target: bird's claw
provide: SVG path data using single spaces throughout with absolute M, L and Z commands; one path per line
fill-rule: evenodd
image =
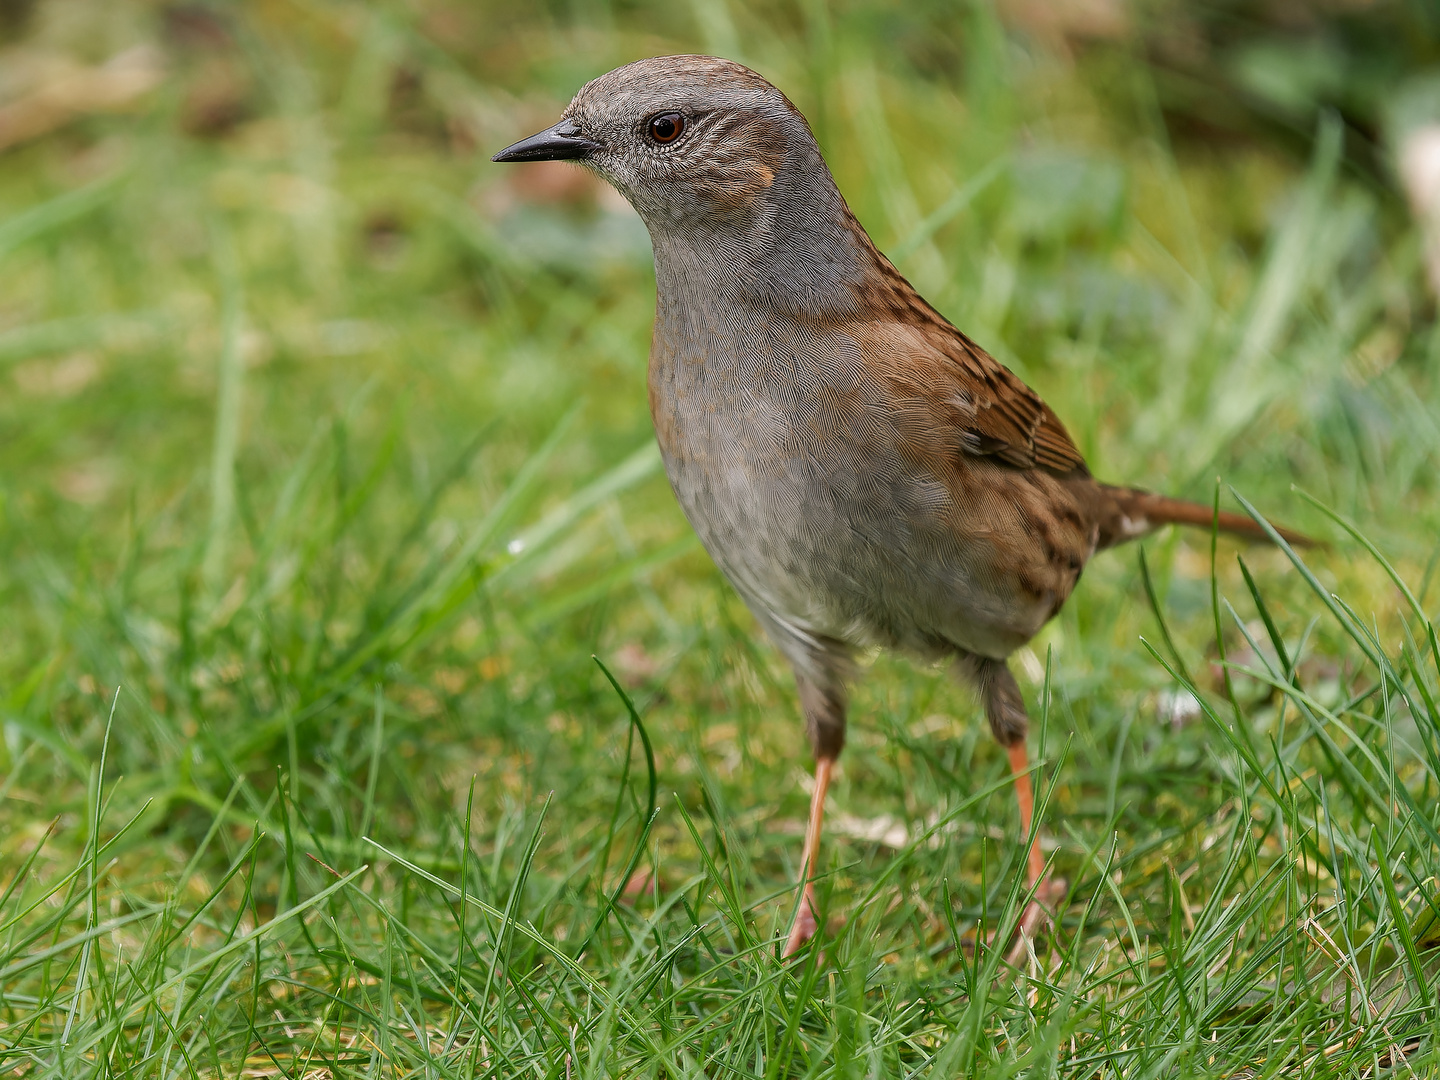
M 1066 892 L 1067 882 L 1062 878 L 1042 880 L 1036 887 L 1035 894 L 1027 905 L 1015 929 L 1010 948 L 1006 955 L 1006 961 L 1012 966 L 1018 966 L 1025 958 L 1030 944 L 1044 926 L 1052 922 L 1055 908 Z
M 813 890 L 808 884 L 804 890 L 796 917 L 782 953 L 783 957 L 788 958 L 796 953 L 813 938 L 817 931 L 818 925 L 815 913 Z

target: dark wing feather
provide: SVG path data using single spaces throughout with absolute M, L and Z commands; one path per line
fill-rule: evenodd
M 946 324 L 942 327 L 930 327 L 927 335 L 951 362 L 953 373 L 960 384 L 959 396 L 973 404 L 973 413 L 966 409 L 960 420 L 963 450 L 973 455 L 994 457 L 1017 468 L 1041 467 L 1063 475 L 1086 468 L 1083 458 L 1056 415 L 1030 387 L 959 331 Z

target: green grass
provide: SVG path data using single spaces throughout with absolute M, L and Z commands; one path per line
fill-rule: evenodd
M 1266 142 L 1172 141 L 1148 69 L 1118 44 L 1062 61 L 1009 35 L 983 10 L 895 13 L 882 6 L 636 5 L 602 16 L 328 1 L 165 18 L 146 4 L 38 8 L 24 44 L 100 60 L 140 40 L 168 49 L 167 80 L 128 113 L 89 116 L 0 157 L 0 1069 L 17 1076 L 1071 1076 L 1422 1076 L 1436 1073 L 1440 905 L 1440 653 L 1436 645 L 1440 341 L 1405 208 L 1324 119 L 1300 159 Z M 737 53 L 781 84 L 811 118 L 853 208 L 928 297 L 1047 396 L 1103 478 L 1241 505 L 1330 541 L 1302 555 L 1171 533 L 1096 560 L 1066 610 L 1016 665 L 1033 710 L 1047 850 L 1071 888 L 1058 928 L 1017 971 L 973 939 L 1012 922 L 1023 900 L 1005 759 L 946 673 L 879 656 L 859 680 L 823 854 L 824 962 L 776 959 L 793 902 L 809 762 L 787 671 L 693 540 L 657 468 L 643 386 L 654 286 L 643 229 L 597 190 L 487 164 L 488 152 L 548 122 L 581 80 L 635 56 L 687 48 Z M 643 866 L 659 888 L 635 898 L 618 889 Z

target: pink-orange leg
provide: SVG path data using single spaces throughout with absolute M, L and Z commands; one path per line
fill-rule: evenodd
M 1027 750 L 1023 739 L 1007 749 L 1020 816 L 1021 833 L 1030 843 L 1027 854 L 1027 884 L 1033 886 L 1040 880 L 1044 872 L 1044 858 L 1040 848 L 1038 834 L 1031 838 L 1034 805 Z
M 784 957 L 791 956 L 815 935 L 818 927 L 813 884 L 814 869 L 817 865 L 824 812 L 824 804 L 835 758 L 821 757 L 816 761 L 814 786 L 808 823 L 803 847 L 801 872 L 802 892 L 798 911 L 783 952 Z
M 1027 885 L 1036 893 L 1022 915 L 1008 959 L 1014 965 L 1024 958 L 1027 938 L 1033 938 L 1037 929 L 1050 916 L 1046 906 L 1058 898 L 1056 894 L 1064 889 L 1064 881 L 1045 881 L 1045 861 L 1040 846 L 1038 832 L 1031 836 L 1034 810 L 1033 796 L 1026 745 L 1023 739 L 1007 748 L 1020 816 L 1021 833 L 1027 840 Z

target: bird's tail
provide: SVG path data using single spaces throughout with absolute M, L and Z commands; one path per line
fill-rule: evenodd
M 1103 549 L 1143 536 L 1167 524 L 1183 524 L 1209 529 L 1216 520 L 1216 514 L 1210 506 L 1155 494 L 1142 490 L 1102 485 L 1102 492 L 1111 501 L 1110 512 L 1102 516 L 1097 547 Z M 1253 539 L 1269 541 L 1270 537 L 1257 522 L 1245 515 L 1220 510 L 1218 517 L 1219 531 Z M 1275 525 L 1276 532 L 1292 546 L 1312 546 L 1316 542 L 1304 535 Z

